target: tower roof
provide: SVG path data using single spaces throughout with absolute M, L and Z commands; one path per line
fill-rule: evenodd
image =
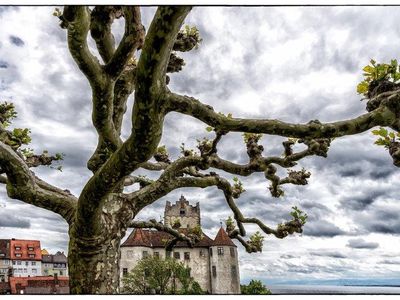
M 237 247 L 233 242 L 224 229 L 221 227 L 216 236 L 212 244 L 212 246 L 226 246 Z

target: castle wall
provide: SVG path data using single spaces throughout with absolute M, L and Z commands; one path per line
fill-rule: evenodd
M 212 288 L 212 294 L 240 294 L 240 281 L 238 259 L 237 250 L 235 247 L 223 246 L 214 246 L 209 248 L 212 249 L 212 255 L 210 258 L 211 280 Z M 223 248 L 223 254 L 218 254 L 218 248 Z M 231 250 L 229 249 L 233 249 L 234 256 L 231 255 Z M 213 267 L 215 267 L 215 271 L 213 271 Z
M 199 225 L 200 223 L 200 218 L 197 216 L 185 216 L 181 217 L 171 216 L 165 216 L 164 219 L 165 224 L 172 227 L 173 223 L 174 225 L 175 220 L 179 220 L 181 225 L 180 229 L 181 228 L 194 228 L 194 227 Z
M 199 284 L 203 291 L 207 291 L 211 292 L 210 287 L 210 275 L 209 277 L 210 272 L 209 253 L 208 248 L 174 248 L 172 255 L 173 258 L 174 252 L 180 252 L 180 257 L 179 261 L 182 262 L 191 269 L 191 275 Z M 190 256 L 190 260 L 185 260 L 184 252 L 188 252 Z M 202 249 L 202 255 L 199 254 Z
M 143 251 L 147 251 L 148 256 L 149 255 L 153 255 L 153 249 L 148 247 L 141 247 L 137 246 L 133 247 L 121 247 L 120 271 L 120 278 L 122 283 L 123 274 L 125 268 L 129 272 L 137 265 L 138 261 L 142 259 L 143 257 Z

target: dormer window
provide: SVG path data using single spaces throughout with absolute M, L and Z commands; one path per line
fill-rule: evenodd
M 21 247 L 19 246 L 15 246 L 15 250 L 21 250 Z
M 28 248 L 29 251 L 34 251 L 34 247 L 30 246 Z
M 31 258 L 34 258 L 35 256 L 35 254 L 29 254 L 30 259 Z

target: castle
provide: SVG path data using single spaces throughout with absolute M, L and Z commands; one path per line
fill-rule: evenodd
M 151 255 L 157 256 L 161 258 L 170 257 L 181 261 L 192 270 L 190 275 L 198 282 L 203 290 L 211 294 L 240 294 L 240 280 L 237 248 L 228 235 L 221 226 L 214 240 L 203 233 L 202 239 L 191 248 L 186 242 L 181 241 L 177 242 L 172 251 L 166 251 L 165 246 L 165 241 L 172 238 L 170 234 L 149 229 L 135 229 L 121 246 L 121 258 L 120 262 L 121 278 L 134 268 L 138 261 L 144 257 Z M 164 224 L 171 227 L 180 223 L 179 231 L 184 232 L 191 228 L 201 226 L 200 211 L 199 203 L 193 206 L 182 196 L 173 206 L 168 200 L 166 203 L 164 215 Z

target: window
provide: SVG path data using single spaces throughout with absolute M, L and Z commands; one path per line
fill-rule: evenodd
M 236 267 L 237 266 L 233 265 L 231 267 L 231 275 L 232 279 L 236 279 L 237 275 Z
M 216 268 L 216 266 L 212 266 L 212 271 L 213 277 L 217 277 Z
M 180 214 L 181 216 L 185 215 L 185 209 L 180 209 Z
M 184 252 L 184 259 L 186 260 L 190 260 L 190 252 Z
M 166 257 L 169 257 L 167 258 L 171 257 L 171 251 L 166 251 Z
M 25 273 L 27 273 L 27 268 L 24 268 L 23 271 Z
M 37 269 L 32 269 L 32 274 L 37 274 Z
M 36 266 L 36 262 L 33 261 L 31 264 L 33 265 L 31 266 Z
M 199 254 L 200 257 L 205 257 L 205 253 L 204 249 L 200 249 Z
M 211 247 L 209 251 L 210 253 L 211 258 L 213 255 L 213 251 Z
M 23 255 L 20 253 L 16 253 L 15 256 L 17 257 L 21 257 Z
M 154 257 L 159 258 L 160 256 L 159 252 L 154 252 Z
M 26 260 L 25 265 L 28 266 L 29 264 L 28 260 L 27 262 Z
M 15 246 L 15 250 L 21 250 L 21 247 L 19 246 Z
M 4 253 L 0 253 L 0 257 L 4 257 L 6 255 Z
M 219 256 L 223 256 L 224 255 L 224 251 L 223 247 L 218 247 L 217 250 Z
M 180 259 L 180 253 L 178 252 L 174 252 L 174 258 L 176 259 Z
M 16 261 L 13 261 L 12 264 L 15 265 L 16 263 Z
M 143 251 L 142 254 L 142 258 L 144 258 L 148 257 L 148 251 Z
M 35 254 L 29 254 L 30 259 L 31 258 L 34 258 L 35 256 Z
M 34 248 L 32 247 L 28 247 L 29 252 L 30 251 L 34 251 Z
M 17 261 L 17 265 L 21 265 L 21 261 Z
M 230 253 L 231 257 L 235 257 L 235 252 L 234 248 L 230 248 Z

